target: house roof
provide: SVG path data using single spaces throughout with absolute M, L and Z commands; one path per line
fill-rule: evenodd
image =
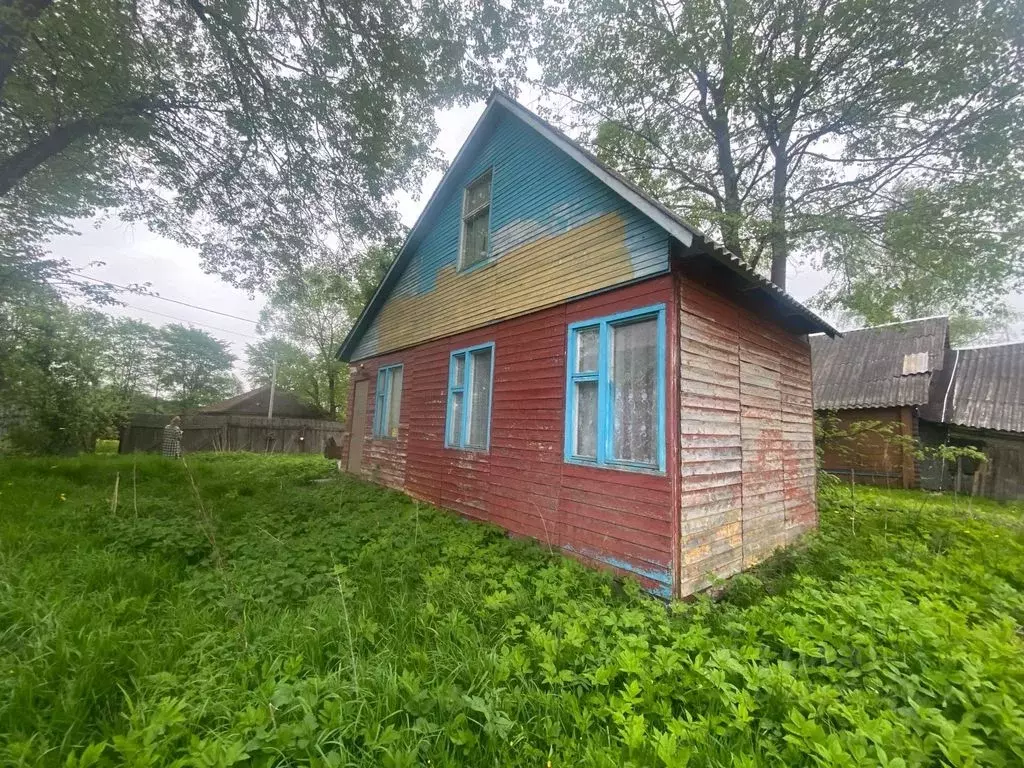
M 532 128 L 657 224 L 682 245 L 681 259 L 709 259 L 738 277 L 746 289 L 759 293 L 783 315 L 797 320 L 803 333 L 823 332 L 833 337 L 837 332 L 833 327 L 773 283 L 760 275 L 721 245 L 713 241 L 597 158 L 558 129 L 498 90 L 493 90 L 484 111 L 411 230 L 396 259 L 340 347 L 337 356 L 348 361 L 420 242 L 433 223 L 446 198 L 446 189 L 471 161 L 478 147 L 486 141 L 488 129 L 502 115 L 511 115 Z
M 919 413 L 922 419 L 975 428 L 1024 433 L 1024 342 L 999 345 L 947 350 L 944 369 L 934 380 L 931 403 Z
M 933 374 L 943 368 L 945 352 L 948 346 L 948 317 L 932 317 L 844 332 L 841 338 L 829 338 L 823 335 L 811 335 L 814 407 L 821 410 L 919 405 L 928 403 Z
M 208 414 L 240 413 L 266 415 L 270 396 L 270 386 L 267 385 L 197 409 L 197 413 Z M 302 403 L 296 396 L 278 387 L 274 394 L 274 412 L 276 416 L 299 418 L 318 418 L 318 412 Z

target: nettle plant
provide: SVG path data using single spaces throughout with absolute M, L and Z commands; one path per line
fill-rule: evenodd
M 827 486 L 840 482 L 840 478 L 824 469 L 824 457 L 827 452 L 850 464 L 867 444 L 874 443 L 882 448 L 883 462 L 887 464 L 890 457 L 911 455 L 918 461 L 932 460 L 956 467 L 961 466 L 964 461 L 976 462 L 979 466 L 987 461 L 987 455 L 976 446 L 955 444 L 947 442 L 939 445 L 926 445 L 917 438 L 903 434 L 901 423 L 866 419 L 845 424 L 833 411 L 815 418 L 816 455 L 821 482 Z

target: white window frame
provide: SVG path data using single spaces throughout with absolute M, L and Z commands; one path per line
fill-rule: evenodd
M 493 168 L 489 168 L 478 175 L 463 188 L 460 223 L 460 235 L 458 265 L 458 272 L 471 270 L 489 262 L 491 254 L 491 233 L 490 228 L 493 197 Z M 466 264 L 466 237 L 467 221 L 478 214 L 486 208 L 487 221 L 487 246 L 484 256 L 471 264 Z M 466 211 L 466 203 L 469 189 L 486 177 L 488 178 L 488 195 L 487 202 L 478 206 L 470 211 Z
M 375 392 L 375 406 L 373 428 L 373 437 L 379 439 L 396 439 L 398 434 L 401 407 L 402 389 L 404 385 L 404 367 L 401 363 L 380 367 L 377 372 Z M 392 393 L 396 371 L 402 371 L 402 380 L 398 394 L 399 398 L 395 424 L 395 435 L 388 434 L 388 426 L 391 414 Z

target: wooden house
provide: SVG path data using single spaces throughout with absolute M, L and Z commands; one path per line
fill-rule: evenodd
M 952 490 L 1006 500 L 1024 500 L 1024 342 L 947 350 L 943 368 L 933 379 L 929 404 L 921 409 L 919 433 L 923 445 L 969 445 L 982 451 L 986 456 L 984 463 L 960 458 L 956 462 L 931 459 L 920 462 L 920 481 L 923 489 Z
M 649 590 L 665 596 L 687 594 L 755 563 L 817 524 L 809 332 L 834 332 L 826 323 L 524 107 L 496 92 L 423 212 L 393 265 L 338 352 L 350 365 L 349 432 L 342 463 L 350 472 L 562 550 L 587 562 L 637 577 Z
M 951 349 L 947 317 L 932 317 L 844 332 L 840 339 L 817 334 L 811 337 L 814 401 L 819 418 L 827 419 L 838 436 L 823 443 L 823 468 L 845 479 L 888 487 L 951 490 L 1003 499 L 1024 499 L 1024 343 Z M 939 446 L 972 446 L 984 452 L 987 461 L 942 458 L 933 449 Z
M 266 385 L 206 406 L 200 407 L 196 413 L 209 415 L 218 414 L 260 416 L 267 417 L 270 412 L 269 408 L 272 388 Z M 323 412 L 304 403 L 295 395 L 280 388 L 274 388 L 273 393 L 274 401 L 272 415 L 278 418 L 282 417 L 302 419 L 323 419 Z
M 918 467 L 912 442 L 918 438 L 919 410 L 929 402 L 933 374 L 942 368 L 949 343 L 948 318 L 934 317 L 849 331 L 836 338 L 823 334 L 811 336 L 813 364 L 814 405 L 820 417 L 834 420 L 834 431 L 847 434 L 848 438 L 829 441 L 823 445 L 823 466 L 828 472 L 863 483 L 900 488 L 918 488 Z M 865 430 L 859 425 L 876 424 L 881 428 Z

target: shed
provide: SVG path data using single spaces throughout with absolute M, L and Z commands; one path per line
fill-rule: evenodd
M 929 402 L 933 378 L 943 367 L 948 346 L 948 318 L 931 317 L 847 331 L 837 339 L 821 333 L 810 337 L 813 363 L 814 408 L 821 418 L 830 420 L 835 431 L 847 434 L 847 438 L 830 440 L 823 444 L 823 467 L 828 471 L 860 482 L 891 487 L 913 488 L 918 486 L 918 467 L 912 442 L 918 435 L 918 410 Z M 863 431 L 857 425 L 876 423 L 880 428 Z M 906 438 L 902 442 L 891 437 Z
M 837 339 L 818 334 L 811 337 L 814 385 L 814 407 L 820 419 L 829 420 L 842 436 L 823 443 L 823 465 L 828 472 L 860 482 L 893 487 L 956 490 L 1003 499 L 1024 498 L 1024 343 L 950 349 L 947 317 L 933 317 L 849 331 Z M 987 455 L 986 462 L 940 460 L 928 449 L 943 445 L 977 447 Z M 866 422 L 880 426 L 869 430 L 860 429 Z
M 664 596 L 685 595 L 758 562 L 817 524 L 809 332 L 835 333 L 827 323 L 544 121 L 505 95 L 496 92 L 410 233 L 399 255 L 340 348 L 339 356 L 350 363 L 349 438 L 343 449 L 343 466 L 356 475 L 542 542 L 596 566 L 635 576 L 647 589 Z
M 979 448 L 986 454 L 988 460 L 980 464 L 961 460 L 952 467 L 949 462 L 930 461 L 922 464 L 921 487 L 947 490 L 951 488 L 1000 499 L 1024 499 L 1024 342 L 997 345 L 946 350 L 944 367 L 933 379 L 929 403 L 921 409 L 921 441 L 927 445 L 952 444 L 969 445 Z

